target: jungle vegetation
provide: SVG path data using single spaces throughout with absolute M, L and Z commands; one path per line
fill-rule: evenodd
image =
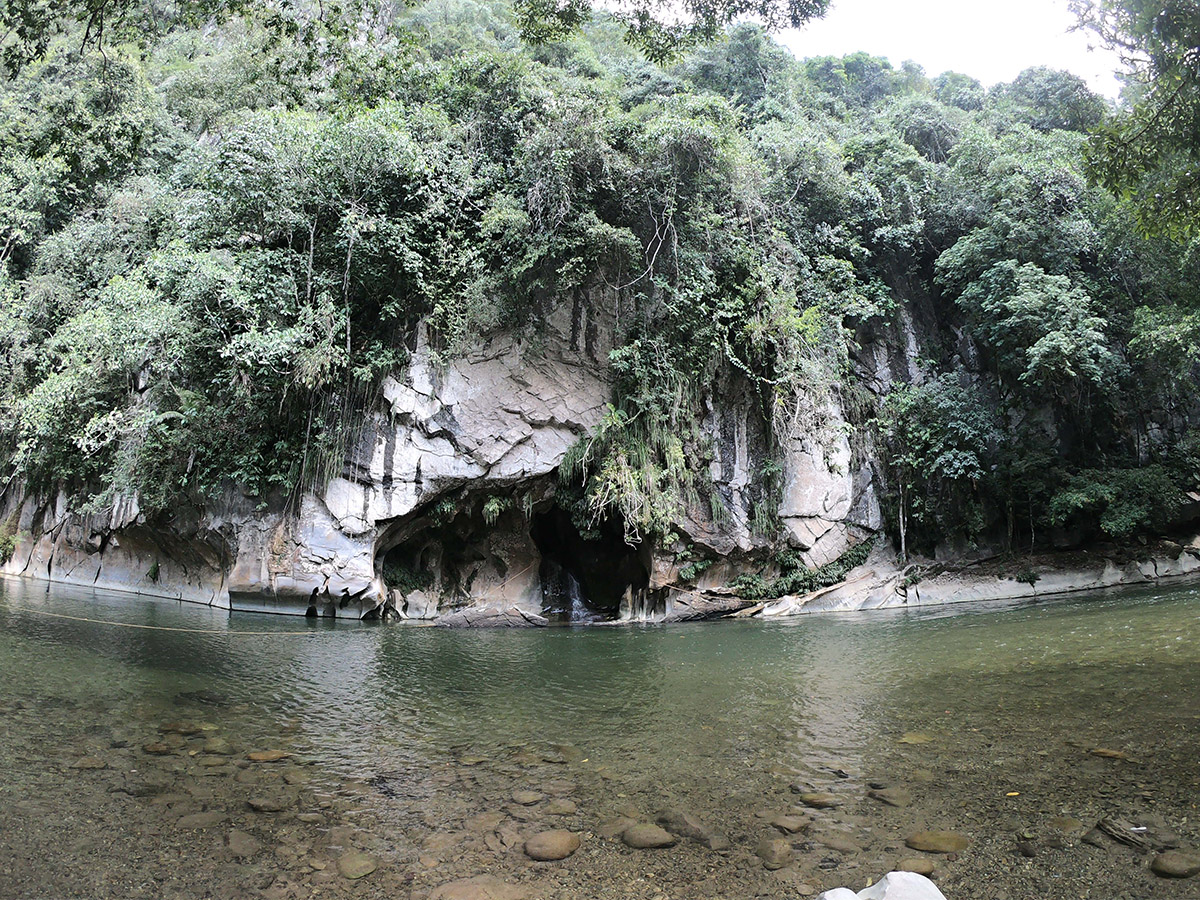
M 658 64 L 629 43 L 629 20 L 583 15 L 527 44 L 529 6 L 467 0 L 436 0 L 391 12 L 367 41 L 329 24 L 309 41 L 244 6 L 179 5 L 190 14 L 96 42 L 87 21 L 68 21 L 4 48 L 10 65 L 0 90 L 0 484 L 64 490 L 84 509 L 135 493 L 148 515 L 202 502 L 232 485 L 264 500 L 288 495 L 337 471 L 358 415 L 372 405 L 382 376 L 403 369 L 419 328 L 446 359 L 500 330 L 536 333 L 558 304 L 607 295 L 628 311 L 611 361 L 615 396 L 598 434 L 565 467 L 583 517 L 619 513 L 634 537 L 663 535 L 682 505 L 705 501 L 705 449 L 696 428 L 708 390 L 733 378 L 748 386 L 774 450 L 824 427 L 830 405 L 840 407 L 882 459 L 891 520 L 906 549 L 985 539 L 1028 548 L 1056 533 L 1123 537 L 1167 528 L 1187 489 L 1195 487 L 1200 262 L 1194 251 L 1195 150 L 1185 116 L 1158 112 L 1197 95 L 1194 59 L 1180 75 L 1168 46 L 1132 105 L 1115 110 L 1074 75 L 1039 67 L 991 90 L 959 72 L 934 75 L 863 54 L 796 61 L 758 26 L 741 24 Z M 881 383 L 861 351 L 868 341 L 900 337 L 917 305 L 934 320 L 910 383 Z M 1142 27 L 1102 7 L 1090 13 L 1114 38 Z M 786 7 L 803 19 L 824 7 L 813 2 Z M 764 497 L 779 469 L 764 467 Z

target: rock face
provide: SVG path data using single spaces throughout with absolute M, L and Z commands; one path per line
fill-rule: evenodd
M 821 424 L 784 441 L 781 458 L 773 461 L 751 390 L 734 375 L 722 375 L 705 400 L 699 430 L 711 453 L 708 477 L 717 511 L 706 502 L 679 515 L 672 546 L 627 546 L 620 522 L 597 534 L 580 534 L 557 476 L 570 449 L 598 428 L 613 394 L 608 363 L 618 319 L 610 304 L 592 297 L 551 310 L 535 345 L 504 335 L 447 361 L 418 336 L 408 367 L 383 382 L 379 404 L 364 412 L 359 434 L 336 477 L 293 500 L 251 500 L 232 488 L 203 507 L 150 517 L 133 497 L 118 498 L 105 512 L 79 513 L 64 492 L 41 497 L 12 482 L 0 492 L 0 523 L 17 534 L 16 548 L 0 572 L 80 587 L 117 589 L 217 606 L 305 615 L 430 621 L 448 625 L 526 626 L 600 619 L 675 621 L 743 612 L 769 617 L 815 612 L 1019 597 L 1200 575 L 1200 540 L 1174 544 L 1169 551 L 1135 562 L 1097 559 L 1071 571 L 1043 570 L 1032 585 L 1006 576 L 937 575 L 920 580 L 897 568 L 885 541 L 839 585 L 754 606 L 728 586 L 742 573 L 771 575 L 772 558 L 789 548 L 810 568 L 827 563 L 883 530 L 872 450 L 865 438 L 851 445 L 843 412 L 832 400 L 813 418 Z M 919 342 L 907 319 L 900 334 L 887 336 L 888 353 L 868 341 L 860 363 L 877 389 L 911 376 Z M 764 498 L 762 473 L 769 464 L 779 464 L 778 538 L 767 538 L 752 526 Z

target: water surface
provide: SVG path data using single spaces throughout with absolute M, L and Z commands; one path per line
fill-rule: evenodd
M 1149 855 L 1108 840 L 1084 842 L 1085 829 L 1106 816 L 1144 819 L 1148 827 L 1195 847 L 1200 781 L 1200 592 L 1194 587 L 1120 593 L 1038 603 L 668 626 L 466 631 L 259 616 L 108 593 L 4 581 L 0 583 L 0 762 L 6 770 L 0 805 L 15 812 L 0 828 L 0 896 L 195 896 L 198 884 L 234 896 L 421 896 L 453 878 L 489 872 L 548 897 L 703 897 L 802 896 L 843 883 L 860 888 L 908 855 L 903 838 L 918 828 L 954 829 L 973 842 L 955 858 L 938 857 L 936 875 L 948 897 L 1178 897 L 1180 888 L 1148 874 Z M 688 810 L 730 838 L 730 849 L 718 852 L 691 842 L 659 852 L 634 851 L 600 835 L 602 824 L 622 815 L 648 821 L 664 805 Z M 841 803 L 793 839 L 795 863 L 769 872 L 754 854 L 774 814 L 791 810 L 805 790 L 833 792 Z M 561 864 L 532 864 L 520 850 L 525 836 L 553 826 L 584 834 L 584 849 Z M 381 867 L 360 882 L 337 875 L 336 860 L 350 849 L 368 852 Z M 900 787 L 912 801 L 896 809 L 867 796 L 872 784 Z M 231 830 L 252 836 L 259 850 L 240 857 L 229 849 Z M 277 763 L 252 762 L 246 754 L 269 748 L 291 754 Z M 284 808 L 261 813 L 246 801 L 281 796 Z M 519 789 L 546 795 L 528 807 L 511 800 Z

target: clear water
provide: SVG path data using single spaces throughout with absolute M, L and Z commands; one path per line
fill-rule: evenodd
M 197 883 L 249 896 L 420 896 L 445 880 L 488 872 L 551 897 L 800 896 L 840 884 L 861 887 L 905 856 L 904 837 L 915 828 L 954 828 L 972 838 L 971 850 L 938 862 L 937 876 L 949 898 L 1187 896 L 1146 870 L 1149 856 L 1121 845 L 1093 846 L 1046 824 L 1065 815 L 1090 824 L 1107 815 L 1138 817 L 1194 846 L 1200 799 L 1200 592 L 1195 586 L 1034 604 L 808 617 L 785 622 L 471 631 L 239 615 L 143 598 L 0 581 L 1 808 L 16 811 L 0 829 L 0 896 L 194 896 Z M 731 838 L 723 854 L 689 843 L 649 856 L 598 836 L 602 823 L 622 814 L 648 820 L 662 805 L 685 808 Z M 839 833 L 849 848 L 797 836 L 795 863 L 776 873 L 763 869 L 753 851 L 772 831 L 764 814 L 796 804 L 792 787 L 835 792 L 843 806 L 815 814 L 814 834 Z M 520 853 L 520 838 L 550 826 L 585 834 L 584 850 L 562 863 L 533 865 Z M 382 867 L 362 882 L 337 876 L 335 859 L 351 846 L 370 852 Z M 291 791 L 289 809 L 264 815 L 246 807 L 246 797 L 266 789 Z M 235 859 L 224 845 L 234 827 L 255 836 L 264 848 L 251 859 Z M 871 782 L 902 786 L 912 803 L 896 810 L 866 796 Z M 203 733 L 171 737 L 167 754 L 144 752 L 180 720 L 204 725 Z M 180 828 L 182 817 L 209 809 L 226 816 L 212 827 Z M 293 754 L 273 767 L 247 760 L 246 751 L 275 748 Z M 521 808 L 509 796 L 523 787 L 548 794 L 547 801 Z M 555 797 L 573 800 L 577 811 L 553 817 L 544 808 Z M 234 749 L 221 759 L 206 751 L 203 742 L 216 734 Z M 504 820 L 480 831 L 473 816 L 490 811 Z M 1036 847 L 1032 859 L 1013 852 L 1021 839 Z M 103 769 L 72 768 L 84 757 L 103 761 Z M 293 789 L 280 774 L 303 773 Z

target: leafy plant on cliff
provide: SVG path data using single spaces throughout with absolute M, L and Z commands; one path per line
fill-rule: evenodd
M 18 515 L 14 513 L 0 522 L 0 566 L 6 564 L 12 557 L 21 538 L 21 535 L 17 528 L 18 520 Z
M 1071 476 L 1062 489 L 1051 498 L 1049 509 L 1050 520 L 1057 525 L 1096 521 L 1106 536 L 1125 539 L 1140 532 L 1159 532 L 1169 523 L 1185 499 L 1172 472 L 1160 463 L 1134 469 L 1088 469 Z
M 801 595 L 842 582 L 850 570 L 866 562 L 874 543 L 869 540 L 856 544 L 836 559 L 812 569 L 806 567 L 799 553 L 793 550 L 786 550 L 776 555 L 775 563 L 779 574 L 767 581 L 760 573 L 744 573 L 733 580 L 730 585 L 742 599 L 756 602 L 775 599 L 787 595 Z

